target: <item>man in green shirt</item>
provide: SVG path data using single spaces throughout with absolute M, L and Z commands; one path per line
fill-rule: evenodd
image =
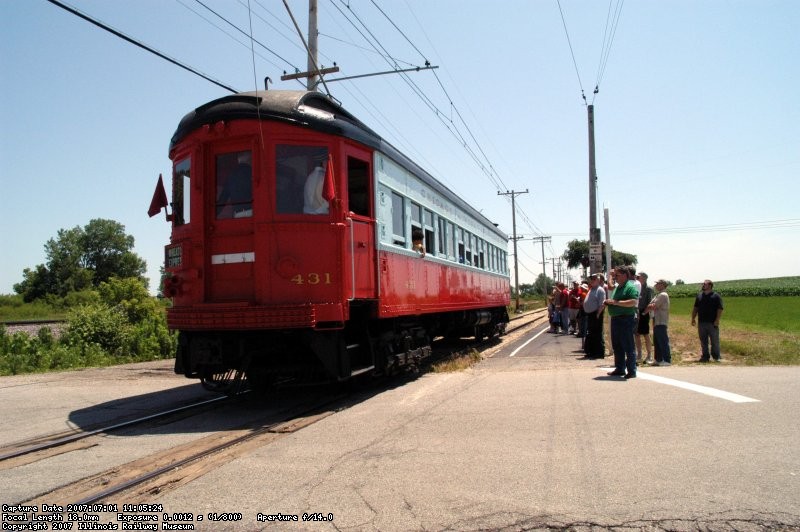
M 610 319 L 611 338 L 615 364 L 615 370 L 607 374 L 613 376 L 622 376 L 626 379 L 636 378 L 636 351 L 634 339 L 635 315 L 637 311 L 637 305 L 639 294 L 634 283 L 630 281 L 627 267 L 620 266 L 616 268 L 616 277 L 617 285 L 606 300 L 605 305 L 608 309 Z

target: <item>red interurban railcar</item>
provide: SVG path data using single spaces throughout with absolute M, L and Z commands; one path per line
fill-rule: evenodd
M 479 212 L 372 131 L 328 96 L 313 91 L 258 91 L 227 96 L 197 108 L 182 119 L 172 139 L 169 154 L 173 163 L 170 243 L 165 248 L 164 295 L 173 300 L 167 316 L 170 328 L 180 332 L 175 372 L 201 381 L 209 388 L 227 392 L 245 376 L 252 386 L 268 385 L 278 379 L 320 377 L 342 381 L 362 373 L 386 374 L 429 354 L 431 339 L 440 336 L 475 336 L 479 339 L 503 332 L 508 321 L 506 307 L 510 298 L 506 245 L 509 238 Z M 169 202 L 160 180 L 151 208 L 151 217 Z

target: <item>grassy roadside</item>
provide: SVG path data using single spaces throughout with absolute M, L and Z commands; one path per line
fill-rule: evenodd
M 722 357 L 725 364 L 753 366 L 766 365 L 800 365 L 800 298 L 793 296 L 778 297 L 724 297 L 723 302 L 725 307 L 720 324 L 720 338 Z M 684 364 L 696 362 L 700 356 L 700 346 L 696 327 L 691 326 L 691 310 L 694 302 L 694 298 L 671 298 L 669 333 L 674 363 Z

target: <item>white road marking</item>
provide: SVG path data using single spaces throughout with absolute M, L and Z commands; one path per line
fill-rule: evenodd
M 542 334 L 546 332 L 549 328 L 549 326 L 548 326 L 537 334 L 524 343 L 510 354 L 509 357 L 514 357 L 517 353 L 531 342 L 537 338 Z
M 637 371 L 637 378 L 639 378 L 677 387 L 738 403 L 760 402 L 760 400 L 751 398 L 737 394 L 705 386 L 689 383 L 687 382 Z M 615 368 L 600 368 L 604 370 Z

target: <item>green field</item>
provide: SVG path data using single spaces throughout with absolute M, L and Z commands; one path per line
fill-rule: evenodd
M 736 297 L 761 297 L 784 296 L 800 296 L 800 275 L 791 277 L 786 277 L 724 281 L 714 281 L 714 290 L 723 296 Z M 701 282 L 696 282 L 680 285 L 674 285 L 667 288 L 671 298 L 694 297 L 700 290 Z
M 800 298 L 795 296 L 757 297 L 723 297 L 724 310 L 720 323 L 720 339 L 722 355 L 725 362 L 737 365 L 800 365 Z M 669 330 L 671 343 L 676 349 L 680 362 L 691 362 L 699 359 L 699 345 L 696 329 L 690 325 L 693 298 L 671 298 L 671 306 Z
M 752 330 L 773 330 L 800 334 L 800 297 L 792 296 L 764 297 L 723 297 L 723 303 L 724 309 L 721 323 L 728 324 L 734 323 L 740 327 Z M 671 298 L 671 310 L 670 314 L 672 319 L 690 319 L 694 298 Z

